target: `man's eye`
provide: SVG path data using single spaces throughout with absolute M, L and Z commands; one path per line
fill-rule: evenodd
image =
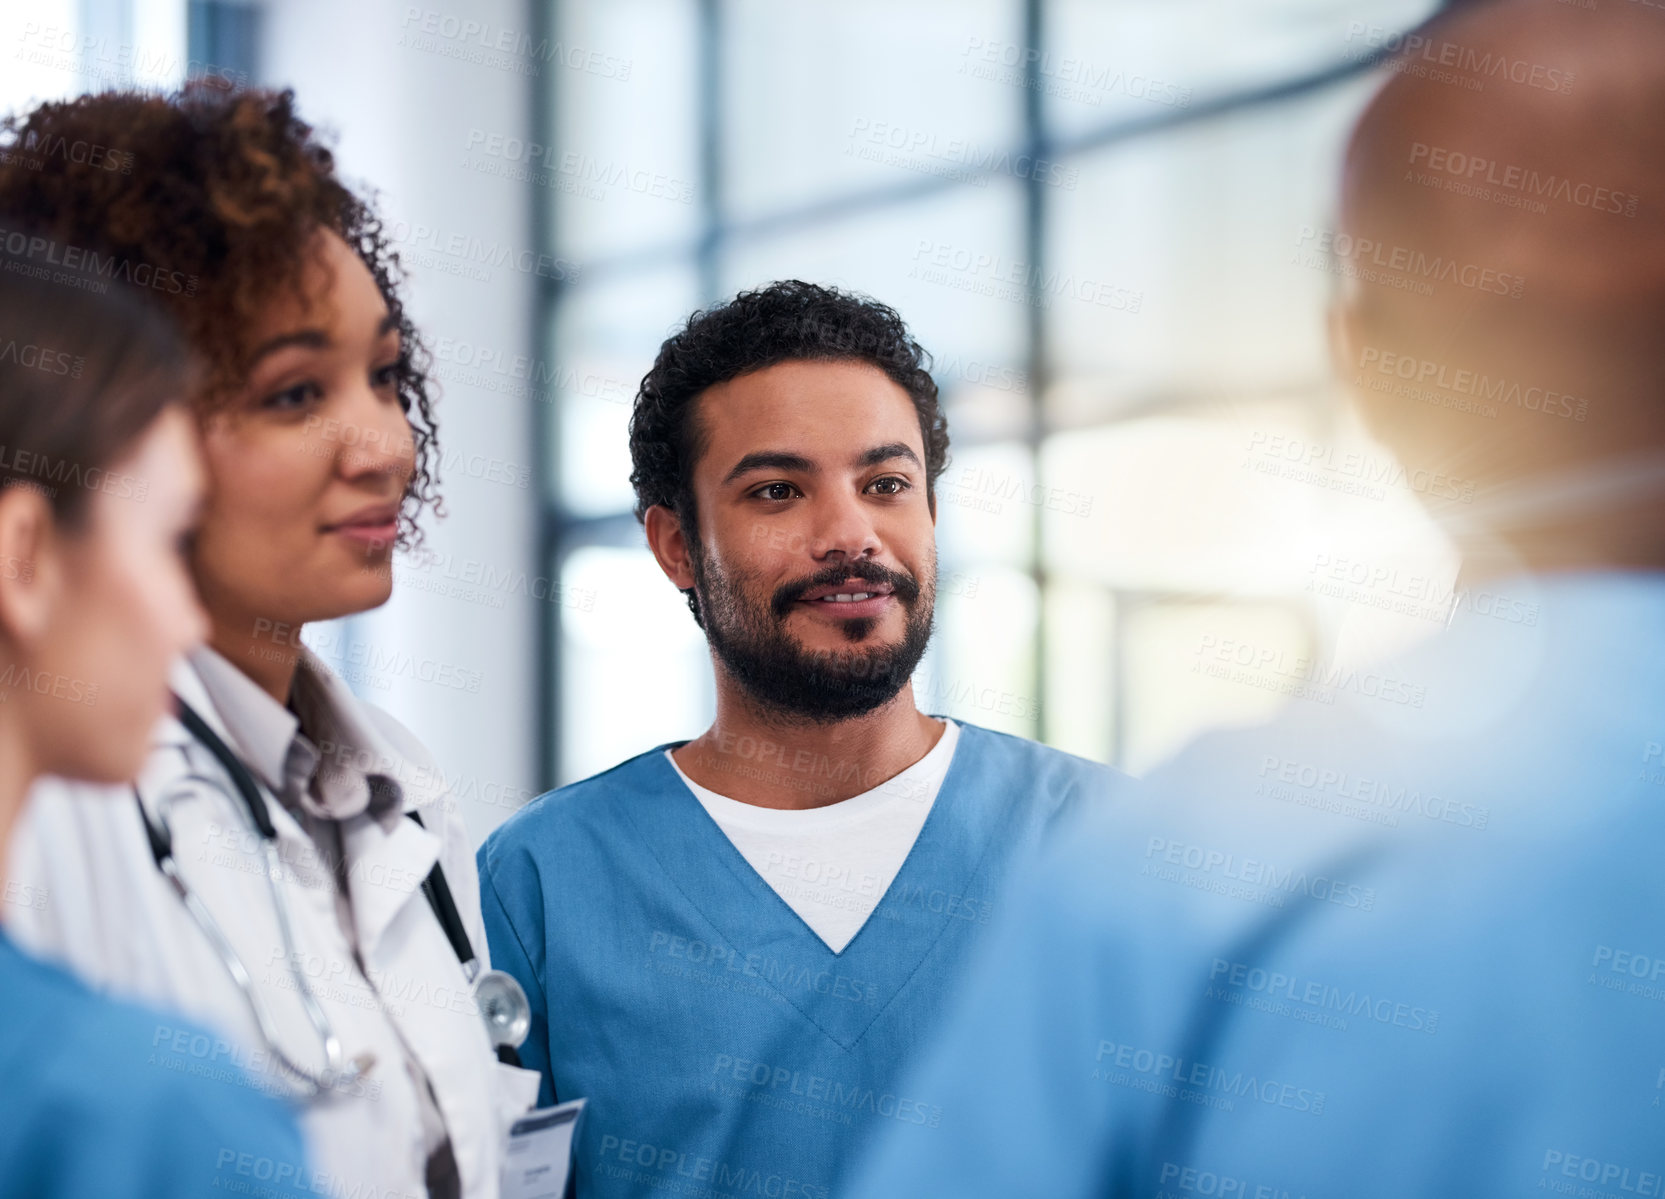
M 763 485 L 752 493 L 759 498 L 778 501 L 790 499 L 795 492 L 795 488 L 790 484 L 778 482 Z
M 892 495 L 900 494 L 911 488 L 911 483 L 899 477 L 887 476 L 874 480 L 870 487 L 878 490 L 879 494 Z

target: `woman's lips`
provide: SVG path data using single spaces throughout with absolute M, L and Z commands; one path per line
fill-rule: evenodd
M 397 521 L 395 517 L 384 521 L 372 523 L 362 522 L 349 523 L 330 527 L 328 531 L 368 546 L 383 545 L 392 545 L 397 533 Z

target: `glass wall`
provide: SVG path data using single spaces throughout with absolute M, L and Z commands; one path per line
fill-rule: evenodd
M 1333 700 L 1339 664 L 1373 658 L 1436 626 L 1367 592 L 1377 562 L 1452 569 L 1396 465 L 1350 418 L 1330 361 L 1324 315 L 1333 279 L 1324 249 L 1343 139 L 1373 85 L 1369 61 L 1389 35 L 1428 16 L 1429 0 L 909 0 L 559 0 L 548 15 L 565 68 L 546 76 L 540 119 L 552 147 L 544 177 L 549 242 L 571 269 L 547 288 L 543 349 L 557 392 L 543 422 L 554 463 L 543 541 L 570 601 L 550 608 L 544 694 L 553 782 L 582 778 L 656 742 L 694 736 L 711 716 L 711 672 L 700 633 L 650 557 L 632 517 L 625 433 L 630 401 L 660 342 L 696 307 L 778 278 L 805 278 L 866 292 L 899 309 L 934 358 L 954 445 L 938 494 L 941 573 L 937 637 L 914 682 L 921 706 L 1140 771 L 1206 728 L 1258 720 L 1282 703 Z

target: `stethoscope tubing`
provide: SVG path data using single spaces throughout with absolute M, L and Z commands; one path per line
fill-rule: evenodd
M 169 809 L 182 788 L 176 784 L 158 803 L 158 821 L 151 821 L 137 785 L 132 789 L 154 860 L 211 944 L 243 994 L 259 1030 L 279 1065 L 307 1089 L 309 1097 L 354 1081 L 366 1072 L 374 1059 L 365 1054 L 349 1062 L 332 1025 L 305 976 L 295 944 L 290 910 L 282 889 L 281 867 L 276 849 L 277 832 L 264 796 L 247 766 L 197 711 L 175 694 L 177 715 L 194 740 L 207 749 L 230 779 L 261 846 L 265 874 L 290 974 L 307 1015 L 322 1041 L 326 1061 L 322 1071 L 307 1070 L 279 1048 L 272 1019 L 243 960 L 199 896 L 186 881 L 174 857 Z M 466 931 L 441 865 L 436 862 L 420 886 L 462 968 L 466 980 L 478 989 L 490 979 L 493 999 L 483 1006 L 501 1060 L 518 1065 L 515 1049 L 530 1022 L 524 994 L 512 978 L 498 971 L 481 972 L 481 964 Z M 201 785 L 232 798 L 221 782 L 190 768 L 179 783 Z M 411 810 L 405 814 L 422 828 L 421 814 Z

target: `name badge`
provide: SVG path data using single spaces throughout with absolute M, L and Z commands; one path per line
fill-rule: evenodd
M 581 1098 L 547 1108 L 534 1110 L 516 1120 L 511 1127 L 501 1175 L 501 1199 L 563 1199 L 570 1171 L 575 1133 L 586 1100 Z

